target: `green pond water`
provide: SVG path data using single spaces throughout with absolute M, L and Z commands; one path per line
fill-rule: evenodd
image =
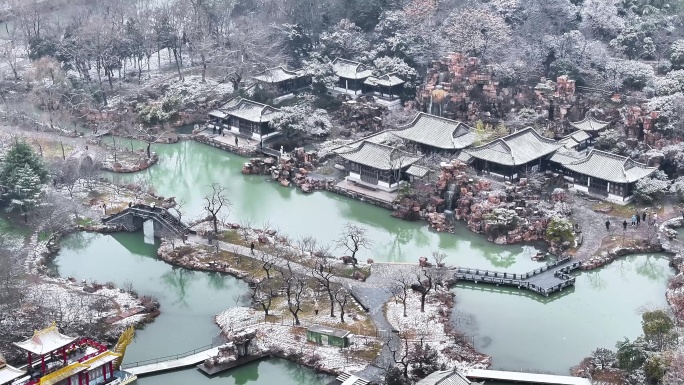
M 248 160 L 198 143 L 189 141 L 171 145 L 154 145 L 152 149 L 161 155 L 159 164 L 138 174 L 148 178 L 161 196 L 173 196 L 185 202 L 186 219 L 202 215 L 202 199 L 210 190 L 210 183 L 217 182 L 228 187 L 232 203 L 230 217 L 235 223 L 250 217 L 255 227 L 267 221 L 281 232 L 293 237 L 310 235 L 323 242 L 334 241 L 345 222 L 353 221 L 366 228 L 375 245 L 372 250 L 360 252 L 360 259 L 372 258 L 378 261 L 414 261 L 438 249 L 448 253 L 448 263 L 471 267 L 496 269 L 522 273 L 541 266 L 529 258 L 539 250 L 535 245 L 497 246 L 457 224 L 456 234 L 441 234 L 430 231 L 424 223 L 409 223 L 391 218 L 388 211 L 330 193 L 317 192 L 309 195 L 271 183 L 264 176 L 243 176 L 240 172 L 242 163 Z M 590 273 L 579 273 L 576 287 L 551 301 L 538 297 L 513 295 L 511 291 L 492 288 L 494 292 L 484 292 L 464 284 L 455 289 L 457 299 L 455 321 L 460 329 L 473 336 L 478 349 L 493 356 L 495 369 L 525 369 L 563 374 L 598 346 L 613 347 L 617 340 L 626 337 L 633 338 L 640 334 L 640 309 L 665 306 L 664 293 L 667 279 L 671 273 L 664 258 L 657 256 L 633 256 L 624 258 L 606 268 Z M 246 287 L 234 278 L 171 267 L 155 257 L 156 246 L 144 243 L 142 233 L 109 235 L 77 234 L 67 239 L 54 263 L 60 275 L 114 282 L 120 285 L 129 280 L 139 292 L 156 296 L 162 304 L 162 316 L 138 334 L 125 359 L 130 362 L 183 352 L 209 343 L 219 330 L 212 322 L 213 315 L 234 304 Z M 316 384 L 329 378 L 316 376 L 313 372 L 279 360 L 270 360 L 246 366 L 219 377 L 214 381 L 233 383 L 291 383 Z M 201 383 L 205 378 L 192 370 L 142 379 L 143 384 Z M 136 175 L 112 175 L 118 180 L 132 180 Z M 294 373 L 296 368 L 302 376 L 311 376 L 300 382 Z M 260 377 L 258 381 L 250 382 L 255 373 Z
M 540 266 L 539 262 L 532 261 L 530 257 L 540 251 L 537 247 L 530 245 L 499 246 L 489 242 L 483 237 L 472 233 L 459 223 L 455 234 L 436 233 L 428 229 L 424 222 L 405 222 L 391 217 L 389 211 L 332 193 L 318 192 L 307 195 L 294 188 L 287 188 L 268 181 L 267 177 L 255 175 L 245 176 L 241 174 L 242 164 L 249 160 L 193 141 L 186 141 L 171 145 L 154 145 L 152 149 L 160 155 L 159 163 L 147 170 L 134 174 L 112 175 L 116 180 L 132 181 L 142 175 L 148 178 L 158 194 L 167 197 L 172 196 L 185 203 L 186 218 L 194 218 L 203 215 L 203 197 L 210 193 L 212 183 L 219 183 L 229 188 L 227 193 L 232 203 L 229 218 L 238 223 L 246 219 L 252 220 L 252 227 L 261 227 L 265 222 L 294 239 L 300 236 L 314 236 L 319 242 L 328 243 L 336 239 L 345 223 L 354 222 L 367 229 L 368 236 L 374 240 L 373 250 L 360 250 L 359 255 L 361 260 L 372 258 L 377 261 L 417 262 L 419 257 L 431 255 L 432 251 L 439 249 L 448 254 L 447 263 L 480 268 L 515 268 L 520 271 L 530 271 Z M 131 141 L 118 139 L 117 143 L 126 143 L 128 148 Z M 134 141 L 134 148 L 144 145 Z M 338 250 L 338 254 L 342 256 L 343 250 Z
M 635 255 L 624 257 L 601 269 L 578 273 L 575 288 L 548 298 L 533 295 L 521 296 L 517 289 L 499 288 L 474 284 L 460 284 L 455 288 L 456 302 L 453 318 L 459 330 L 473 336 L 477 350 L 493 356 L 493 368 L 505 370 L 532 370 L 566 375 L 569 367 L 577 364 L 597 347 L 604 347 L 614 350 L 617 340 L 627 337 L 632 339 L 641 334 L 641 311 L 667 307 L 664 291 L 668 280 L 674 273 L 668 266 L 668 257 L 655 253 L 654 255 Z
M 80 233 L 69 236 L 62 241 L 62 249 L 51 267 L 62 276 L 116 283 L 119 288 L 129 281 L 141 295 L 155 296 L 161 304 L 161 315 L 143 330 L 137 331 L 135 339 L 126 352 L 125 361 L 129 363 L 181 353 L 210 344 L 219 331 L 213 320 L 214 315 L 238 303 L 238 296 L 246 291 L 246 285 L 235 279 L 215 273 L 197 272 L 169 265 L 156 258 L 157 245 L 144 243 L 143 236 L 141 232 L 107 235 L 88 233 Z M 215 377 L 215 382 L 230 384 L 273 384 L 276 378 L 281 385 L 298 384 L 322 385 L 330 377 L 318 375 L 313 371 L 283 360 L 267 360 L 246 365 Z M 208 378 L 193 369 L 139 379 L 139 383 L 146 385 L 162 384 L 171 385 L 203 383 Z

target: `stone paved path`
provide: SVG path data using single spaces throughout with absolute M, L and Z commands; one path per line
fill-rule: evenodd
M 609 236 L 612 236 L 618 239 L 624 235 L 626 239 L 630 239 L 639 238 L 644 239 L 652 235 L 653 228 L 642 223 L 637 227 L 632 227 L 630 219 L 610 215 L 596 212 L 590 208 L 596 203 L 580 198 L 576 198 L 573 209 L 571 220 L 580 225 L 583 237 L 583 242 L 575 254 L 575 260 L 585 260 L 590 258 L 596 254 L 605 238 Z M 665 205 L 663 214 L 658 216 L 658 225 L 667 220 L 681 215 L 678 208 L 669 203 Z M 610 231 L 606 231 L 605 224 L 606 220 L 610 220 L 611 224 Z M 623 221 L 626 219 L 628 223 L 627 231 L 623 232 Z

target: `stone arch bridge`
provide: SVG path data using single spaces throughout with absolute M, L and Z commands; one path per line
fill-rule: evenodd
M 154 236 L 160 238 L 183 238 L 188 234 L 193 232 L 190 227 L 171 214 L 167 209 L 159 207 L 154 207 L 143 204 L 136 204 L 120 212 L 102 219 L 103 224 L 116 225 L 123 227 L 126 231 L 133 232 L 137 231 L 143 228 L 144 223 L 148 220 L 153 220 Z

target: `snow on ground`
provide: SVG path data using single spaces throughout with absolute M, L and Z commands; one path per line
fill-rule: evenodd
M 469 356 L 471 352 L 467 347 L 455 343 L 455 336 L 447 329 L 448 321 L 451 310 L 445 303 L 439 301 L 433 293 L 426 298 L 425 312 L 420 312 L 420 294 L 416 292 L 410 292 L 406 301 L 407 317 L 403 317 L 403 306 L 401 300 L 396 301 L 389 301 L 386 305 L 386 316 L 389 323 L 401 333 L 406 333 L 410 342 L 417 343 L 421 340 L 436 349 L 440 355 L 440 361 L 450 368 L 455 367 L 467 367 L 486 368 L 488 364 L 487 360 L 473 364 L 458 359 L 458 357 Z M 448 295 L 448 292 L 444 292 L 440 295 Z
M 358 338 L 352 337 L 352 346 L 348 349 L 341 349 L 337 347 L 322 346 L 306 342 L 306 335 L 305 330 L 287 325 L 263 322 L 263 314 L 253 309 L 242 307 L 236 307 L 227 310 L 217 315 L 215 320 L 225 334 L 229 334 L 233 331 L 241 330 L 248 327 L 257 330 L 257 345 L 260 351 L 280 351 L 287 355 L 299 354 L 303 355 L 302 360 L 313 366 L 318 366 L 322 369 L 333 372 L 350 371 L 355 371 L 363 369 L 371 363 L 359 358 L 355 352 L 365 349 L 377 341 L 363 337 Z M 312 363 L 318 360 L 318 365 Z
M 116 289 L 103 288 L 91 294 L 83 291 L 84 284 L 73 282 L 64 278 L 44 278 L 28 287 L 27 300 L 34 304 L 46 308 L 51 318 L 61 324 L 72 324 L 95 323 L 106 317 L 118 314 L 119 309 L 123 311 L 132 308 L 142 306 L 138 300 L 129 294 Z

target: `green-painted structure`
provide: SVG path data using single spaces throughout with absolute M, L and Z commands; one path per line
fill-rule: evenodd
M 327 345 L 341 347 L 347 347 L 350 345 L 350 341 L 349 337 L 350 333 L 349 331 L 337 329 L 322 325 L 312 325 L 307 330 L 307 341 L 322 345 Z

